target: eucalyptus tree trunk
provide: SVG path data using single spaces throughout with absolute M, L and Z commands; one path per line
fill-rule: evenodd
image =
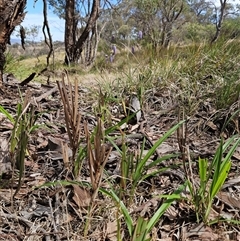
M 94 0 L 92 1 L 92 5 L 86 25 L 83 31 L 78 39 L 76 38 L 77 26 L 78 21 L 76 17 L 75 10 L 75 4 L 76 4 L 75 0 L 66 0 L 66 4 L 65 21 L 66 21 L 65 28 L 65 52 L 66 50 L 65 63 L 67 64 L 74 63 L 78 63 L 79 60 L 84 48 L 86 45 L 88 40 L 94 40 L 94 38 L 92 38 L 91 33 L 94 34 L 94 28 L 96 27 L 96 23 L 99 16 L 100 2 L 100 0 Z
M 65 22 L 65 53 L 66 51 L 65 58 L 65 64 L 70 64 L 74 59 L 74 47 L 76 43 L 76 34 L 77 22 L 75 14 L 75 0 L 67 0 L 66 3 Z
M 86 41 L 89 36 L 90 32 L 95 28 L 96 23 L 99 16 L 100 2 L 100 0 L 94 0 L 92 6 L 91 13 L 85 28 L 84 29 L 81 35 L 78 39 L 75 46 L 74 53 L 74 62 L 76 62 L 78 61 L 83 50 L 84 45 Z
M 184 5 L 184 1 L 182 0 L 177 0 L 172 1 L 163 1 L 161 8 L 163 14 L 162 21 L 162 26 L 163 30 L 162 35 L 162 46 L 164 47 L 168 47 L 169 44 L 171 39 L 172 39 L 172 31 L 174 23 L 175 23 L 181 14 L 183 10 Z
M 20 24 L 23 20 L 25 16 L 25 14 L 24 10 L 26 6 L 26 0 L 15 0 L 9 1 L 11 0 L 0 0 L 0 85 L 2 85 L 2 81 L 3 71 L 5 63 L 5 56 L 4 54 L 6 50 L 7 44 L 10 44 L 10 38 L 11 34 L 16 26 Z
M 95 60 L 96 56 L 97 48 L 99 41 L 99 33 L 97 31 L 97 27 L 95 24 L 95 26 L 90 33 L 88 39 L 86 40 L 86 44 L 84 46 L 83 52 L 85 52 L 85 58 L 83 62 L 85 65 L 89 66 L 93 64 Z
M 91 54 L 91 59 L 90 57 L 89 61 L 88 65 L 92 65 L 94 62 L 96 58 L 98 45 L 99 44 L 100 36 L 101 31 L 98 32 L 97 26 L 95 26 L 95 28 L 93 30 L 94 33 L 93 34 L 91 40 L 92 38 L 92 46 L 91 51 L 92 49 Z
M 222 25 L 224 18 L 225 9 L 226 9 L 227 0 L 220 0 L 220 12 L 219 17 L 220 18 L 216 19 L 216 31 L 214 37 L 212 38 L 211 43 L 215 42 L 217 40 L 220 35 Z M 217 14 L 216 15 L 217 17 Z

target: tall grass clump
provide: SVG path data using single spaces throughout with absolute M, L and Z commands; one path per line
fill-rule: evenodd
M 30 75 L 32 72 L 31 68 L 27 67 L 25 67 L 27 66 L 21 63 L 22 59 L 21 57 L 17 57 L 13 56 L 10 52 L 7 52 L 6 55 L 6 61 L 4 67 L 4 72 L 7 73 L 13 73 L 16 78 L 23 79 Z
M 191 115 L 193 113 L 198 109 L 199 104 L 204 102 L 207 98 L 211 98 L 213 104 L 216 109 L 223 109 L 228 107 L 238 99 L 240 87 L 239 79 L 240 75 L 239 63 L 240 57 L 235 53 L 239 51 L 239 45 L 236 41 L 228 42 L 220 41 L 211 45 L 207 44 L 196 44 L 178 47 L 175 48 L 174 51 L 169 51 L 165 57 L 166 61 L 162 60 L 159 60 L 162 65 L 162 69 L 167 70 L 168 82 L 171 89 L 177 93 L 177 98 L 183 107 L 185 105 L 186 113 Z

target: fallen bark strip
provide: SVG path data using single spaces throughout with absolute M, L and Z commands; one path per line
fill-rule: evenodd
M 43 98 L 44 99 L 49 96 L 53 93 L 57 91 L 58 89 L 58 88 L 56 85 L 55 87 L 51 89 L 45 93 L 44 93 L 38 97 L 35 98 L 36 102 L 40 102 Z
M 31 74 L 18 85 L 23 86 L 27 84 L 32 80 L 33 80 L 36 74 L 35 72 Z

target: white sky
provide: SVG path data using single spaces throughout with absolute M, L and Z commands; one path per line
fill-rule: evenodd
M 63 19 L 60 19 L 56 16 L 51 14 L 51 15 L 48 16 L 48 21 L 53 41 L 58 40 L 63 41 L 64 39 L 64 33 L 65 23 Z M 37 14 L 36 13 L 32 14 L 33 13 L 28 13 L 25 18 L 22 24 L 24 27 L 28 27 L 28 28 L 34 25 L 41 26 L 39 33 L 38 40 L 44 40 L 44 37 L 42 31 L 43 20 L 43 16 L 41 13 Z
M 44 37 L 42 32 L 43 20 L 43 5 L 42 0 L 38 0 L 34 5 L 34 0 L 28 0 L 27 3 L 27 10 L 26 8 L 27 13 L 23 22 L 22 21 L 22 26 L 29 28 L 33 26 L 40 26 L 39 34 L 35 41 L 44 40 Z M 55 14 L 53 14 L 51 10 L 47 9 L 48 13 L 48 21 L 53 41 L 57 40 L 62 41 L 64 40 L 64 33 L 65 23 L 63 19 L 59 19 Z M 12 38 L 16 38 L 17 37 L 13 34 Z M 29 38 L 30 42 L 34 39 Z

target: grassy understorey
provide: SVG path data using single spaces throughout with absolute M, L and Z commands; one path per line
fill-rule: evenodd
M 219 228 L 222 232 L 218 237 L 223 239 L 225 230 L 238 230 L 239 216 L 224 216 L 221 211 L 229 212 L 225 202 L 220 198 L 226 182 L 235 176 L 236 166 L 234 160 L 234 154 L 239 145 L 239 123 L 240 59 L 238 41 L 224 42 L 220 41 L 214 44 L 195 44 L 183 46 L 172 46 L 168 49 L 153 50 L 142 46 L 134 54 L 125 49 L 117 53 L 113 63 L 108 62 L 100 55 L 90 72 L 95 78 L 94 87 L 85 83 L 84 87 L 90 92 L 86 95 L 79 94 L 78 85 L 85 76 L 80 65 L 75 67 L 74 73 L 57 61 L 53 67 L 59 71 L 68 70 L 68 82 L 64 79 L 58 81 L 58 87 L 65 127 L 68 145 L 62 145 L 65 174 L 59 179 L 50 178 L 35 190 L 43 191 L 50 188 L 55 190 L 60 187 L 72 187 L 73 206 L 65 197 L 64 212 L 71 212 L 75 222 L 68 221 L 56 230 L 67 230 L 67 240 L 104 240 L 130 240 L 135 241 L 158 240 L 184 240 L 183 227 L 190 231 L 192 225 L 203 225 L 211 228 L 213 235 Z M 13 164 L 14 172 L 18 170 L 19 183 L 15 195 L 21 189 L 22 179 L 28 175 L 24 171 L 24 157 L 29 156 L 28 145 L 32 136 L 39 132 L 38 115 L 35 119 L 30 104 L 26 105 L 24 98 L 15 113 L 9 113 L 2 105 L 0 110 L 13 125 L 9 150 L 12 157 L 21 159 Z M 16 59 L 8 55 L 5 71 L 13 73 L 18 79 L 29 75 L 29 68 L 33 72 L 44 66 L 40 63 L 29 64 L 34 61 Z M 114 155 L 116 159 L 116 168 L 109 164 Z M 85 120 L 89 115 L 93 117 L 94 123 Z M 81 107 L 82 102 L 89 103 L 88 108 Z M 69 147 L 72 155 L 66 155 Z M 26 138 L 23 146 L 21 138 Z M 221 207 L 216 201 L 223 202 Z

